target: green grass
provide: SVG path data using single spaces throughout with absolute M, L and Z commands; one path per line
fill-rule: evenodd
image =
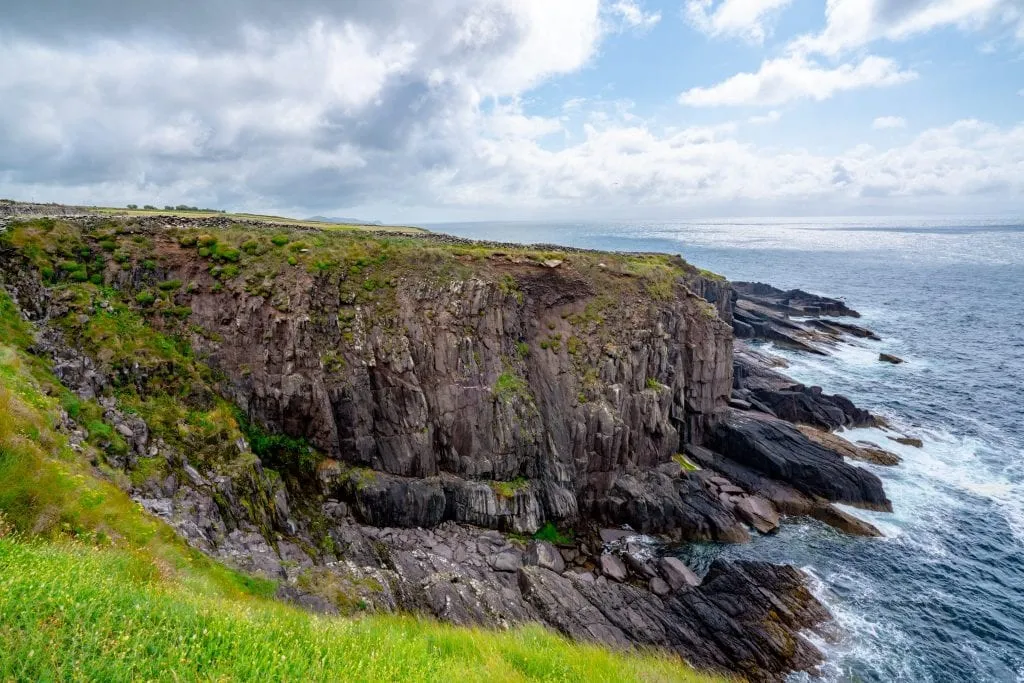
M 547 522 L 533 535 L 536 540 L 546 541 L 554 544 L 571 545 L 574 543 L 574 532 L 570 530 L 566 532 L 561 531 L 551 522 Z
M 506 371 L 499 376 L 494 387 L 494 392 L 497 397 L 504 401 L 508 401 L 518 397 L 525 401 L 531 400 L 528 383 L 523 378 L 511 372 Z
M 694 463 L 685 455 L 681 453 L 678 453 L 671 458 L 686 471 L 697 471 L 701 470 L 701 467 Z
M 529 481 L 522 477 L 518 477 L 510 481 L 494 481 L 490 482 L 490 486 L 498 497 L 507 499 L 514 498 L 518 492 L 526 489 L 529 485 Z
M 707 681 L 667 657 L 616 654 L 596 647 L 573 644 L 538 627 L 524 627 L 501 633 L 457 628 L 410 617 L 373 617 L 350 619 L 317 617 L 271 601 L 210 597 L 178 585 L 144 557 L 118 550 L 97 550 L 78 544 L 45 545 L 8 538 L 0 540 L 0 680 L 208 681 L 215 680 L 308 681 L 592 680 Z

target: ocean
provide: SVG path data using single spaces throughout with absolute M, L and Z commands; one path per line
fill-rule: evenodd
M 879 442 L 905 459 L 897 468 L 866 466 L 881 477 L 894 504 L 894 513 L 855 512 L 885 531 L 883 540 L 847 537 L 815 521 L 787 520 L 778 532 L 742 546 L 692 545 L 678 549 L 678 555 L 700 568 L 716 557 L 768 559 L 801 567 L 811 575 L 816 593 L 835 614 L 839 634 L 830 640 L 815 640 L 827 655 L 823 678 L 830 681 L 1024 681 L 1024 321 L 1024 221 L 993 218 L 813 219 L 809 218 L 618 223 L 463 223 L 426 226 L 435 231 L 474 238 L 527 243 L 548 243 L 600 249 L 678 253 L 694 264 L 738 281 L 760 281 L 846 299 L 883 341 L 857 341 L 824 358 L 769 348 L 792 364 L 786 372 L 800 382 L 844 395 L 925 442 L 922 449 L 892 443 L 879 430 L 856 430 L 847 436 Z M 906 359 L 899 367 L 877 361 L 880 350 Z

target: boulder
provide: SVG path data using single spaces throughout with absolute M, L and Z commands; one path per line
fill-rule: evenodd
M 489 566 L 496 571 L 503 572 L 515 572 L 522 564 L 522 557 L 518 552 L 511 550 L 507 550 L 490 556 L 487 561 Z
M 627 578 L 628 574 L 626 566 L 621 559 L 614 555 L 609 553 L 605 553 L 600 556 L 599 565 L 602 575 L 612 580 L 621 582 Z
M 649 583 L 649 590 L 654 594 L 662 597 L 668 595 L 671 591 L 670 586 L 662 579 L 658 577 L 653 577 Z
M 703 486 L 701 479 L 693 473 L 683 472 L 675 479 L 657 471 L 647 471 L 616 476 L 607 495 L 585 503 L 593 517 L 622 524 L 627 524 L 641 533 L 652 534 L 670 534 L 681 540 L 733 542 L 745 542 L 750 538 L 743 525 L 719 498 Z
M 810 513 L 811 516 L 833 527 L 852 535 L 871 537 L 880 537 L 884 536 L 875 526 L 855 516 L 845 512 L 833 505 L 821 505 L 813 508 Z
M 745 496 L 736 503 L 736 510 L 741 518 L 761 533 L 768 533 L 778 528 L 779 524 L 779 514 L 773 505 L 768 501 L 758 496 Z
M 558 550 L 550 543 L 542 541 L 531 541 L 526 551 L 523 556 L 523 565 L 536 566 L 561 574 L 565 569 L 565 561 Z
M 630 537 L 638 535 L 635 531 L 628 529 L 600 529 L 599 534 L 602 543 L 607 544 L 612 544 Z
M 893 364 L 901 364 L 905 362 L 903 359 L 894 355 L 886 353 L 881 353 L 879 356 L 879 361 L 888 363 Z
M 692 587 L 699 586 L 701 582 L 700 578 L 684 563 L 680 560 L 674 557 L 662 557 L 659 561 L 659 568 L 672 590 L 677 591 L 687 586 Z

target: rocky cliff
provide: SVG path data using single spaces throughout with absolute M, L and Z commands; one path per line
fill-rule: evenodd
M 816 665 L 821 656 L 797 632 L 820 625 L 828 616 L 792 570 L 757 564 L 717 563 L 703 581 L 635 532 L 671 539 L 739 542 L 776 528 L 781 514 L 810 514 L 853 533 L 877 532 L 829 504 L 833 501 L 882 510 L 890 506 L 877 477 L 854 465 L 807 429 L 833 429 L 874 419 L 844 399 L 798 385 L 768 367 L 754 350 L 734 347 L 733 333 L 822 352 L 856 326 L 810 326 L 789 320 L 789 314 L 853 314 L 838 302 L 756 286 L 738 288 L 675 257 L 474 243 L 436 235 L 403 236 L 365 231 L 324 232 L 220 219 L 78 217 L 13 221 L 0 239 L 0 277 L 27 316 L 40 323 L 36 350 L 103 419 L 78 426 L 78 437 L 105 450 L 97 471 L 118 476 L 148 510 L 166 519 L 196 547 L 244 568 L 281 579 L 281 596 L 324 611 L 407 608 L 459 623 L 498 625 L 536 619 L 573 636 L 618 645 L 653 645 L 672 649 L 695 664 L 767 679 Z

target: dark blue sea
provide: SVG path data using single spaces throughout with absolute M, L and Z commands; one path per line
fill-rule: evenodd
M 1024 295 L 1024 219 L 869 219 L 786 219 L 640 223 L 490 223 L 429 225 L 432 230 L 474 238 L 619 250 L 679 253 L 692 263 L 737 280 L 753 280 L 844 298 L 883 339 L 846 346 L 824 359 L 769 348 L 792 363 L 788 373 L 797 380 L 843 394 L 925 442 L 922 450 L 891 443 L 879 430 L 855 430 L 845 435 L 882 443 L 905 459 L 897 468 L 870 467 L 884 482 L 895 509 L 892 514 L 856 511 L 884 531 L 885 539 L 851 538 L 813 521 L 788 520 L 779 532 L 744 546 L 683 547 L 679 553 L 695 564 L 706 564 L 715 556 L 764 558 L 803 567 L 813 578 L 817 594 L 833 611 L 842 635 L 835 643 L 814 639 L 827 654 L 826 681 L 1024 681 Z M 908 360 L 895 367 L 876 361 L 881 350 Z

